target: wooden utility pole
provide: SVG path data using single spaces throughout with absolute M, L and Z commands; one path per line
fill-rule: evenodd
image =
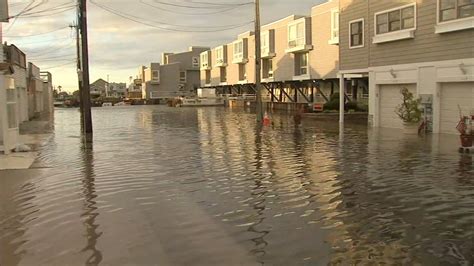
M 72 24 L 69 26 L 71 29 L 74 28 L 76 32 L 76 43 L 77 61 L 77 65 L 78 83 L 79 95 L 79 99 L 80 105 L 79 103 L 81 118 L 81 126 L 83 126 L 84 115 L 83 102 L 82 97 L 83 91 L 82 86 L 81 59 L 80 35 L 79 26 L 76 22 L 75 24 Z M 79 17 L 78 15 L 78 19 L 79 21 Z
M 82 58 L 81 62 L 82 82 L 82 102 L 84 115 L 83 124 L 84 125 L 83 130 L 86 135 L 91 136 L 93 132 L 92 122 L 91 105 L 90 89 L 89 66 L 88 43 L 87 20 L 87 8 L 86 4 L 87 0 L 80 0 L 79 9 L 80 15 L 80 20 L 79 25 L 80 25 Z
M 260 0 L 255 0 L 255 58 L 255 77 L 256 81 L 255 85 L 256 95 L 256 101 L 257 101 L 256 105 L 257 121 L 260 125 L 263 121 L 264 114 L 262 98 L 261 91 L 261 40 L 260 17 Z

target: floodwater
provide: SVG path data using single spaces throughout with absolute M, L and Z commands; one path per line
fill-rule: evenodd
M 362 126 L 348 125 L 340 135 L 337 123 L 318 122 L 305 119 L 300 127 L 294 127 L 292 117 L 282 115 L 273 117 L 273 125 L 256 134 L 254 115 L 243 111 L 234 111 L 221 108 L 183 109 L 159 106 L 94 108 L 95 135 L 93 145 L 83 145 L 79 136 L 79 115 L 77 110 L 56 110 L 55 133 L 48 144 L 40 148 L 39 158 L 31 170 L 0 172 L 0 265 L 335 265 L 357 264 L 362 265 L 474 265 L 474 169 L 472 156 L 457 154 L 457 139 L 450 136 L 423 138 L 403 134 L 395 130 L 371 132 Z

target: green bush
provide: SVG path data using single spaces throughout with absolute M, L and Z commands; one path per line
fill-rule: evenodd
M 358 103 L 357 101 L 351 101 L 345 104 L 345 110 L 353 110 L 359 112 L 367 112 L 369 107 L 365 104 Z M 334 93 L 330 98 L 329 102 L 325 103 L 324 106 L 324 110 L 339 110 L 339 93 Z

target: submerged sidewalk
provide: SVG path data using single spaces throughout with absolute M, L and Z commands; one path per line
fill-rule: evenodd
M 25 122 L 20 126 L 19 144 L 26 145 L 32 150 L 28 152 L 14 152 L 8 155 L 0 155 L 0 170 L 14 170 L 29 169 L 34 162 L 38 154 L 38 148 L 44 145 L 48 142 L 52 135 L 53 129 L 53 121 L 46 119 L 41 119 Z

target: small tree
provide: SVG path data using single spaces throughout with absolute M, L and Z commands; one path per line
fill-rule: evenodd
M 415 99 L 414 95 L 406 88 L 401 89 L 402 98 L 403 102 L 398 106 L 397 107 L 395 111 L 402 121 L 406 123 L 419 123 L 422 119 L 422 112 L 419 108 L 420 102 L 421 104 L 421 99 Z

